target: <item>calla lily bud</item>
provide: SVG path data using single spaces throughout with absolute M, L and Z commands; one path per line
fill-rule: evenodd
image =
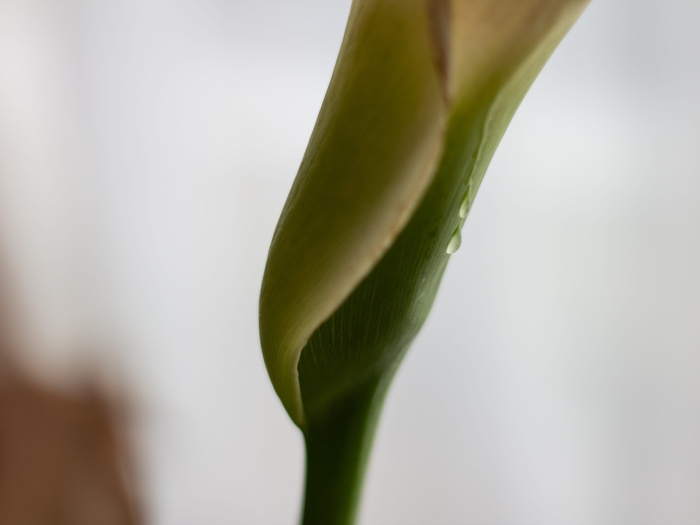
M 260 307 L 261 342 L 271 379 L 288 413 L 302 427 L 309 411 L 332 402 L 333 398 L 392 364 L 410 342 L 425 319 L 450 252 L 457 249 L 460 230 L 494 150 L 525 93 L 553 50 L 586 5 L 586 0 L 355 0 L 335 71 L 304 158 L 273 237 L 262 287 Z M 310 354 L 301 379 L 299 365 Z M 304 398 L 304 389 L 314 397 Z
M 291 418 L 305 432 L 308 447 L 336 413 L 352 421 L 351 406 L 363 406 L 366 413 L 374 415 L 398 363 L 426 319 L 450 256 L 459 248 L 461 230 L 492 155 L 518 105 L 551 53 L 586 5 L 586 0 L 354 0 L 336 67 L 307 150 L 273 237 L 262 286 L 260 306 L 260 335 L 265 361 L 273 384 Z

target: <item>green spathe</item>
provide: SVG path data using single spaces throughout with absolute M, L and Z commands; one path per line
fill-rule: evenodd
M 271 380 L 291 418 L 303 429 L 311 416 L 324 414 L 343 398 L 391 373 L 428 314 L 449 255 L 447 248 L 464 221 L 464 201 L 471 203 L 493 153 L 512 116 L 538 72 L 587 2 L 583 0 L 355 0 L 334 74 L 303 161 L 275 231 L 264 276 L 260 306 L 261 343 Z
M 459 248 L 461 229 L 489 162 L 515 110 L 548 57 L 585 6 L 587 0 L 354 0 L 346 33 L 332 79 L 308 147 L 274 235 L 263 280 L 260 308 L 261 341 L 266 364 L 274 387 L 292 419 L 305 433 L 307 464 L 303 525 L 350 525 L 354 524 L 366 464 L 384 396 L 398 365 L 428 315 L 449 257 Z
M 342 303 L 386 252 L 407 221 L 430 182 L 439 153 L 447 107 L 433 63 L 434 51 L 425 17 L 425 6 L 422 0 L 398 0 L 392 2 L 360 1 L 353 4 L 347 30 L 330 86 L 305 156 L 274 235 L 263 282 L 260 309 L 261 341 L 267 366 L 274 386 L 293 420 L 301 427 L 305 418 L 297 369 L 302 350 L 313 333 Z

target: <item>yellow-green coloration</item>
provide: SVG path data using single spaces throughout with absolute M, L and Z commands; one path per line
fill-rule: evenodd
M 441 94 L 441 86 L 433 65 L 434 51 L 424 13 L 424 0 L 355 1 L 335 71 L 308 148 L 273 238 L 264 279 L 260 306 L 261 340 L 267 366 L 274 385 L 292 419 L 301 426 L 305 417 L 297 371 L 300 354 L 312 334 L 342 303 L 388 249 L 404 226 L 430 182 L 439 153 L 447 105 Z
M 586 4 L 584 0 L 355 0 L 334 75 L 304 159 L 273 238 L 263 284 L 260 309 L 262 347 L 273 383 L 293 420 L 302 427 L 305 413 L 297 372 L 300 355 L 314 332 L 334 313 L 392 247 L 420 204 L 428 205 L 425 198 L 431 184 L 445 185 L 443 172 L 457 172 L 447 193 L 459 197 L 470 180 L 479 180 L 514 111 L 547 58 Z M 451 199 L 442 199 L 430 224 L 442 234 L 454 231 Z M 419 259 L 419 252 L 444 252 L 431 246 L 429 234 L 409 258 Z M 431 10 L 447 18 L 446 26 L 434 23 Z M 440 62 L 448 64 L 447 75 L 440 71 Z M 435 32 L 448 29 L 448 36 Z
M 263 283 L 260 306 L 261 343 L 271 380 L 291 418 L 306 434 L 308 457 L 307 500 L 304 523 L 352 524 L 363 467 L 383 395 L 403 355 L 427 317 L 450 254 L 458 248 L 459 233 L 490 160 L 516 108 L 553 50 L 586 5 L 586 0 L 355 0 L 334 74 L 304 158 L 273 237 Z M 344 507 L 342 519 L 317 513 L 308 493 L 329 477 L 349 479 L 324 496 L 327 506 Z

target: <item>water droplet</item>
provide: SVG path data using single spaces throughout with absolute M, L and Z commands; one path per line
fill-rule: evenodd
M 457 227 L 454 232 L 448 243 L 446 250 L 446 254 L 453 254 L 458 250 L 461 245 L 461 232 L 459 227 Z
M 464 198 L 460 206 L 459 211 L 459 217 L 462 219 L 466 218 L 470 209 L 471 205 L 470 195 L 471 194 L 467 193 Z
M 473 174 L 469 178 L 467 182 L 467 186 L 466 191 L 464 195 L 458 212 L 461 219 L 465 219 L 470 211 L 472 203 L 472 197 L 474 194 L 474 183 L 475 185 Z

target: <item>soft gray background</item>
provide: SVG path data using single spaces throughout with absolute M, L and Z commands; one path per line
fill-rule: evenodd
M 269 239 L 309 136 L 331 72 L 349 8 L 349 0 L 0 1 L 0 229 L 23 302 L 33 346 L 22 357 L 37 374 L 64 385 L 95 367 L 119 389 L 130 392 L 133 436 L 139 444 L 141 488 L 152 525 L 293 525 L 299 512 L 303 469 L 303 443 L 272 391 L 262 362 L 257 333 L 257 296 Z M 688 525 L 700 523 L 700 250 L 700 103 L 700 3 L 690 0 L 594 0 L 532 88 L 501 144 L 465 228 L 462 248 L 453 258 L 432 315 L 401 369 L 388 400 L 371 463 L 361 516 L 363 525 Z

